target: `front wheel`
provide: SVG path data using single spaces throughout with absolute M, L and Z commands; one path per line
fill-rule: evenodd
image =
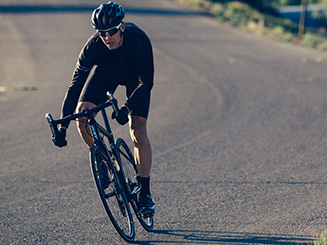
M 90 162 L 95 184 L 98 190 L 99 196 L 110 219 L 115 228 L 122 238 L 128 242 L 134 241 L 135 235 L 134 226 L 131 212 L 130 207 L 124 192 L 122 185 L 119 181 L 116 171 L 111 163 L 111 160 L 95 145 L 90 152 Z
M 140 185 L 137 179 L 138 173 L 134 159 L 134 157 L 125 141 L 119 137 L 116 142 L 117 147 L 119 152 L 119 155 L 124 174 L 126 183 L 127 185 L 130 198 L 130 202 L 135 214 L 136 214 L 137 218 L 145 230 L 149 231 L 153 231 L 154 224 L 153 221 L 153 217 L 144 217 L 140 214 L 138 206 L 137 193 L 140 189 Z

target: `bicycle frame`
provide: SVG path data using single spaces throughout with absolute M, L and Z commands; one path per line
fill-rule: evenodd
M 119 188 L 125 188 L 125 185 L 121 186 L 121 183 L 126 183 L 124 182 L 125 176 L 123 169 L 122 171 L 122 166 L 120 166 L 121 162 L 117 160 L 119 156 L 119 153 L 123 155 L 126 159 L 132 163 L 134 159 L 132 159 L 123 152 L 118 149 L 111 129 L 105 108 L 102 108 L 101 112 L 105 126 L 105 128 L 98 123 L 95 119 L 92 113 L 88 118 L 88 125 L 90 126 L 95 145 L 102 149 L 107 156 L 110 160 L 112 165 L 116 168 L 117 177 L 121 176 L 122 178 L 119 184 Z M 111 155 L 106 146 L 103 142 L 100 136 L 100 132 L 108 138 L 110 149 L 113 155 Z M 128 192 L 125 193 L 128 200 L 129 201 L 140 191 L 140 187 L 139 187 L 130 193 Z M 120 165 L 117 169 L 116 164 Z
M 129 161 L 134 168 L 136 176 L 138 176 L 137 168 L 135 165 L 134 158 L 126 142 L 120 138 L 115 139 L 109 123 L 108 117 L 106 111 L 107 107 L 111 105 L 118 118 L 119 112 L 116 99 L 109 93 L 107 93 L 109 100 L 104 103 L 94 107 L 58 120 L 53 119 L 50 113 L 46 114 L 46 117 L 51 129 L 53 140 L 59 132 L 58 125 L 66 122 L 82 118 L 87 118 L 86 127 L 89 127 L 90 131 L 89 131 L 94 141 L 94 146 L 90 150 L 90 158 L 91 166 L 94 177 L 101 199 L 110 218 L 115 227 L 122 237 L 127 241 L 132 241 L 135 235 L 133 219 L 132 218 L 129 207 L 127 209 L 131 230 L 130 236 L 122 231 L 112 215 L 109 206 L 105 203 L 107 199 L 122 193 L 123 199 L 121 201 L 128 203 L 130 203 L 138 219 L 143 227 L 148 231 L 153 231 L 153 221 L 152 217 L 142 217 L 138 210 L 137 194 L 140 190 L 139 183 L 134 185 L 137 188 L 130 189 L 130 185 L 126 178 L 132 172 L 127 172 L 126 177 L 123 168 L 126 162 L 122 165 L 122 159 Z M 107 192 L 104 191 L 98 181 L 98 177 L 95 177 L 95 172 L 97 172 L 94 167 L 95 152 L 97 152 L 104 157 L 111 172 L 114 176 L 113 179 L 119 180 L 115 184 L 114 190 Z M 104 127 L 95 120 L 95 114 L 101 111 Z M 104 140 L 105 136 L 107 138 L 109 145 Z M 123 144 L 122 150 L 120 149 Z
M 101 111 L 101 112 L 105 126 L 105 128 L 102 127 L 95 119 L 93 114 L 92 114 L 88 117 L 89 125 L 90 126 L 95 145 L 102 149 L 110 160 L 111 160 L 111 164 L 115 167 L 117 172 L 122 178 L 122 183 L 126 183 L 124 182 L 125 176 L 125 175 L 123 171 L 122 170 L 122 166 L 120 166 L 121 162 L 117 160 L 119 156 L 119 153 L 123 155 L 126 159 L 132 163 L 134 159 L 133 160 L 123 152 L 118 149 L 116 145 L 114 137 L 112 132 L 111 129 L 105 108 L 104 107 Z M 108 138 L 110 149 L 113 155 L 110 155 L 110 151 L 107 150 L 106 144 L 104 144 L 100 136 L 100 132 L 105 136 Z M 128 200 L 128 201 L 136 195 L 140 190 L 140 188 L 136 188 L 132 193 L 125 193 Z M 119 182 L 119 188 L 124 188 L 124 184 L 121 187 Z M 118 168 L 116 165 L 117 163 L 119 166 Z

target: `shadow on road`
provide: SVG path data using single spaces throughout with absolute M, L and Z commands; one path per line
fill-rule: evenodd
M 29 14 L 52 13 L 59 13 L 82 12 L 86 12 L 90 13 L 99 5 L 50 5 L 46 4 L 28 5 L 24 4 L 20 5 L 0 5 L 0 14 Z M 208 16 L 208 14 L 203 12 L 192 11 L 184 10 L 164 9 L 152 8 L 138 8 L 124 7 L 126 13 L 145 15 L 173 15 L 186 16 L 190 15 L 195 16 Z
M 272 234 L 253 233 L 237 232 L 226 232 L 212 231 L 208 231 L 180 230 L 158 230 L 153 232 L 156 234 L 160 234 L 167 237 L 167 241 L 163 241 L 162 239 L 155 241 L 154 240 L 150 241 L 134 242 L 137 244 L 146 244 L 167 243 L 172 244 L 176 243 L 195 244 L 226 244 L 230 243 L 237 244 L 281 244 L 279 245 L 312 244 L 314 239 L 312 237 L 296 235 Z

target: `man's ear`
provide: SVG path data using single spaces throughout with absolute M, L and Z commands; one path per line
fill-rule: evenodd
M 125 26 L 123 21 L 122 24 L 120 28 L 120 31 L 123 33 L 125 30 Z

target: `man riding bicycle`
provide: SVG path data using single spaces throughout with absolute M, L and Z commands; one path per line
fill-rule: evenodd
M 127 99 L 125 103 L 119 110 L 119 117 L 114 112 L 111 118 L 116 119 L 119 124 L 123 125 L 129 122 L 130 133 L 134 146 L 134 151 L 135 161 L 138 169 L 141 188 L 139 199 L 142 214 L 154 215 L 154 203 L 151 197 L 150 188 L 150 174 L 152 159 L 151 146 L 148 138 L 146 125 L 150 106 L 150 95 L 153 84 L 154 70 L 152 46 L 148 36 L 138 27 L 132 23 L 124 23 L 123 20 L 125 13 L 123 8 L 119 4 L 108 1 L 102 4 L 93 11 L 91 19 L 92 27 L 97 31 L 88 40 L 81 51 L 73 74 L 72 81 L 68 89 L 63 102 L 61 117 L 65 117 L 74 113 L 75 109 L 79 112 L 103 103 L 107 100 L 106 91 L 114 93 L 118 85 L 124 85 L 126 88 L 126 93 Z M 81 118 L 77 123 L 77 127 L 82 139 L 90 149 L 94 144 L 93 139 L 90 135 L 89 129 L 86 125 L 87 118 Z M 69 123 L 60 125 L 59 133 L 54 140 L 55 146 L 62 147 L 67 145 L 66 137 L 66 133 Z

